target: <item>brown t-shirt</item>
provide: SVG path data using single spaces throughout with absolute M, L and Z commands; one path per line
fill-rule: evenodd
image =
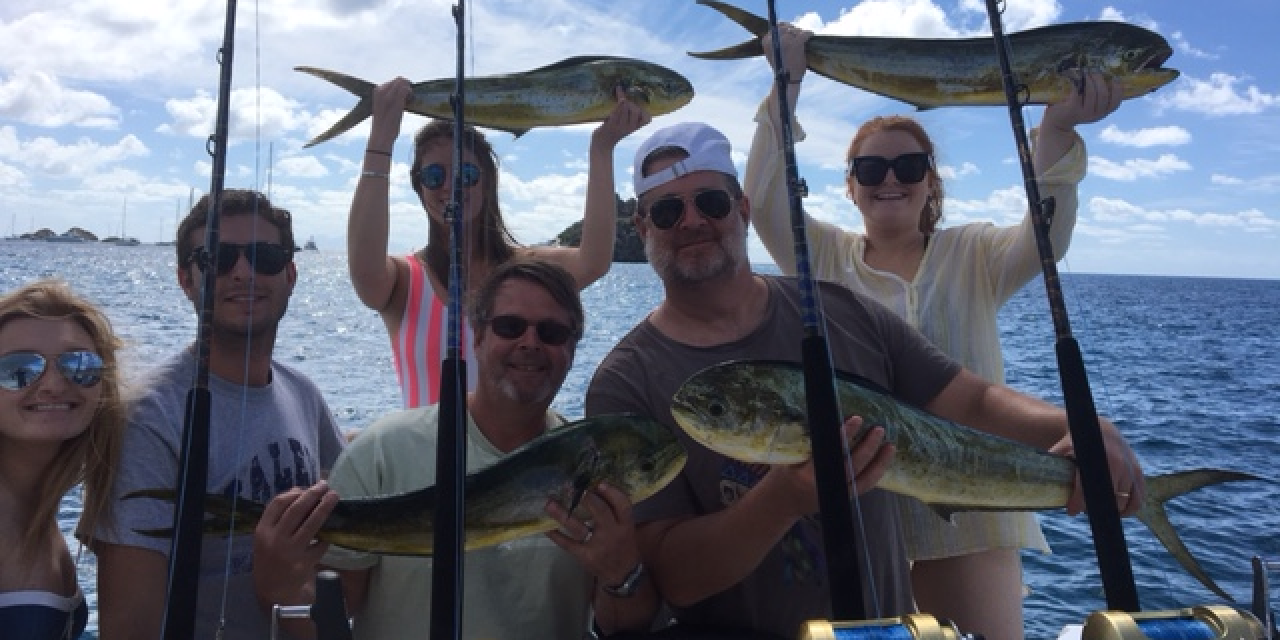
M 688 463 L 676 480 L 658 494 L 634 507 L 636 522 L 713 513 L 723 509 L 756 484 L 766 469 L 729 459 L 698 444 L 680 430 L 670 414 L 671 398 L 682 383 L 692 374 L 714 364 L 741 359 L 766 359 L 799 362 L 803 329 L 798 282 L 791 277 L 764 276 L 770 295 L 763 323 L 742 340 L 703 349 L 670 340 L 645 319 L 604 358 L 590 384 L 585 407 L 587 416 L 624 411 L 654 416 L 678 434 L 689 453 Z M 815 515 L 799 521 L 744 581 L 691 607 L 674 609 L 681 624 L 767 632 L 793 638 L 804 621 L 831 617 L 820 521 Z M 835 368 L 871 379 L 902 401 L 919 406 L 929 403 L 962 369 L 887 308 L 838 284 L 817 284 L 825 314 L 825 330 Z M 907 562 L 893 494 L 876 489 L 859 497 L 866 542 L 849 541 L 870 557 L 872 580 L 864 578 L 865 609 L 870 617 L 897 616 L 913 611 Z

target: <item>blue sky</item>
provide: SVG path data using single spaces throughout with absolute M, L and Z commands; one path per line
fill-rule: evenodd
M 1081 128 L 1090 152 L 1090 173 L 1082 185 L 1080 220 L 1063 271 L 1280 278 L 1280 76 L 1273 64 L 1280 7 L 1272 0 L 1224 0 L 1220 2 L 1007 0 L 1006 31 L 1077 20 L 1122 19 L 1159 31 L 1176 47 L 1168 65 L 1183 72 L 1178 80 L 1146 98 L 1128 101 L 1106 121 Z M 219 79 L 214 54 L 221 44 L 226 8 L 216 1 L 5 0 L 0 6 L 0 232 L 81 226 L 102 236 L 118 234 L 127 210 L 127 233 L 148 242 L 172 238 L 176 213 L 210 184 L 206 137 L 210 134 Z M 239 3 L 227 185 L 264 188 L 294 213 L 300 240 L 313 235 L 323 250 L 343 250 L 348 209 L 368 126 L 308 150 L 300 146 L 355 104 L 347 92 L 291 69 L 299 64 L 333 69 L 376 82 L 401 74 L 416 82 L 453 75 L 455 27 L 446 1 L 287 0 Z M 623 55 L 663 64 L 689 77 L 698 94 L 692 103 L 620 143 L 616 156 L 618 191 L 630 198 L 631 155 L 653 126 L 687 120 L 708 120 L 726 132 L 744 162 L 756 107 L 773 80 L 764 60 L 703 61 L 684 54 L 741 42 L 746 31 L 694 0 L 492 1 L 468 2 L 466 73 L 480 75 L 527 70 L 574 55 Z M 918 114 L 936 140 L 949 194 L 944 225 L 984 219 L 1007 225 L 1023 216 L 1024 199 L 1007 112 L 1000 107 L 943 108 Z M 582 215 L 590 125 L 533 131 L 520 138 L 492 132 L 503 166 L 501 198 L 510 223 L 521 242 L 540 243 Z M 839 164 L 856 126 L 872 115 L 913 112 L 913 107 L 810 75 L 798 110 L 810 137 L 796 148 L 801 172 L 812 192 L 805 205 L 812 215 L 857 229 L 861 219 L 845 195 Z M 989 29 L 982 0 L 892 0 L 797 2 L 778 0 L 778 16 L 824 34 L 959 37 L 982 34 Z M 404 251 L 425 243 L 424 215 L 409 190 L 406 172 L 411 134 L 424 120 L 409 115 L 395 152 L 392 247 Z M 730 3 L 764 16 L 764 0 L 737 0 Z M 770 261 L 752 236 L 752 259 Z M 1040 107 L 1025 109 L 1028 124 L 1039 121 Z

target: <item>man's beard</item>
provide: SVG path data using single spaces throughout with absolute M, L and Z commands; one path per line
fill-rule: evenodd
M 644 247 L 646 257 L 655 270 L 664 281 L 689 285 L 702 283 L 735 271 L 748 261 L 745 243 L 745 227 L 743 231 L 740 235 L 736 229 L 728 234 L 721 234 L 715 243 L 719 250 L 709 254 L 702 254 L 693 258 L 679 259 L 676 251 L 669 243 L 660 246 L 655 240 L 655 235 L 652 231 L 646 236 Z

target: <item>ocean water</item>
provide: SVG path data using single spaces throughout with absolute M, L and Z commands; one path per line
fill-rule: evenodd
M 1097 408 L 1123 428 L 1150 474 L 1203 466 L 1247 471 L 1268 480 L 1206 489 L 1171 502 L 1168 509 L 1176 527 L 1210 574 L 1245 608 L 1251 596 L 1250 559 L 1256 555 L 1280 559 L 1280 359 L 1274 324 L 1280 317 L 1280 281 L 1065 274 L 1063 280 L 1073 332 L 1082 347 Z M 299 281 L 277 345 L 277 357 L 303 370 L 319 384 L 343 428 L 360 428 L 400 404 L 386 336 L 378 315 L 360 305 L 349 285 L 343 253 L 305 251 L 297 256 Z M 195 334 L 195 314 L 175 283 L 173 248 L 0 242 L 0 291 L 42 276 L 59 276 L 103 306 L 126 341 L 125 366 L 136 371 L 188 344 Z M 1105 606 L 1086 519 L 1048 511 L 1040 516 L 1054 553 L 1024 555 L 1029 594 L 1025 601 L 1028 638 L 1055 638 L 1062 625 L 1082 622 L 1087 613 Z M 569 417 L 582 416 L 582 395 L 598 361 L 662 296 L 649 265 L 621 264 L 583 293 L 589 321 L 577 360 L 555 405 Z M 1042 283 L 1037 279 L 1016 296 L 1000 315 L 1010 385 L 1061 403 L 1052 328 Z M 1139 522 L 1124 525 L 1144 611 L 1222 602 L 1183 571 Z M 86 550 L 80 560 L 81 581 L 94 605 L 94 558 Z M 69 534 L 79 513 L 78 495 L 70 494 L 59 518 Z

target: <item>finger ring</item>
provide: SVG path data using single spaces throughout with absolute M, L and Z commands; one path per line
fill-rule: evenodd
M 1129 498 L 1131 494 L 1127 492 L 1121 492 L 1117 491 L 1116 494 L 1119 497 L 1127 499 Z
M 592 539 L 594 532 L 594 526 L 592 522 L 588 521 L 584 521 L 583 523 L 586 529 L 586 533 L 582 539 L 581 544 L 586 544 Z

